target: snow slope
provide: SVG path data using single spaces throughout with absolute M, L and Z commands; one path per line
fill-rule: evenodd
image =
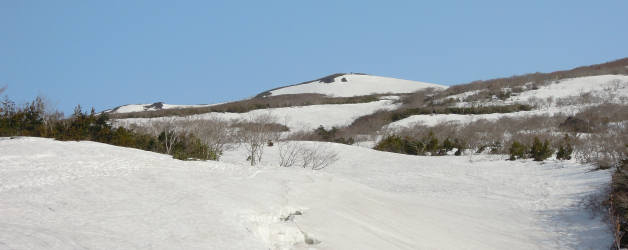
M 539 87 L 538 89 L 525 91 L 510 97 L 504 101 L 496 100 L 480 102 L 481 106 L 504 105 L 519 103 L 523 104 L 536 105 L 535 100 L 545 100 L 550 97 L 555 101 L 551 103 L 546 102 L 534 110 L 509 113 L 501 113 L 470 115 L 448 114 L 416 115 L 391 123 L 386 127 L 391 128 L 410 127 L 416 124 L 420 124 L 428 126 L 434 126 L 440 123 L 456 122 L 464 124 L 482 119 L 491 120 L 496 120 L 503 117 L 524 117 L 536 115 L 552 115 L 560 113 L 568 115 L 572 115 L 592 105 L 596 102 L 591 98 L 591 103 L 584 103 L 576 105 L 560 106 L 555 102 L 560 98 L 579 97 L 586 94 L 597 97 L 604 102 L 611 103 L 625 103 L 628 99 L 628 76 L 620 75 L 600 75 L 560 80 L 548 85 Z M 449 96 L 443 99 L 451 98 L 460 100 L 479 91 L 471 91 L 460 94 Z M 469 107 L 479 103 L 457 102 L 455 106 L 462 107 Z
M 436 84 L 420 82 L 384 77 L 359 74 L 346 74 L 336 77 L 332 83 L 327 83 L 320 81 L 316 81 L 304 84 L 295 85 L 277 89 L 271 91 L 271 95 L 295 94 L 310 93 L 316 93 L 339 97 L 347 97 L 374 94 L 397 93 L 411 93 L 426 88 L 433 88 L 444 89 L 448 87 Z M 346 79 L 346 83 L 341 79 Z
M 506 101 L 515 102 L 523 102 L 533 98 L 545 99 L 549 97 L 556 99 L 573 96 L 579 96 L 585 93 L 590 93 L 593 95 L 602 97 L 606 99 L 606 101 L 614 101 L 612 99 L 620 97 L 628 97 L 628 76 L 624 75 L 601 75 L 597 76 L 593 76 L 565 79 L 561 80 L 545 86 L 542 86 L 535 90 L 530 90 L 523 92 L 519 95 L 511 97 Z
M 463 100 L 470 96 L 486 90 L 479 90 L 464 92 L 460 94 L 452 95 L 440 99 L 441 102 L 451 98 L 458 101 L 454 106 L 461 107 L 469 107 L 475 105 L 491 106 L 498 105 L 506 105 L 518 103 L 536 105 L 539 99 L 545 101 L 549 98 L 554 102 L 549 104 L 555 106 L 557 101 L 562 98 L 580 98 L 586 95 L 599 98 L 597 101 L 589 98 L 588 102 L 593 103 L 599 102 L 614 103 L 625 103 L 628 99 L 628 76 L 624 75 L 599 75 L 597 76 L 590 76 L 557 80 L 547 85 L 540 86 L 536 89 L 531 89 L 532 83 L 525 85 L 526 90 L 520 93 L 515 93 L 505 100 L 496 99 L 476 102 L 464 102 Z
M 469 157 L 419 157 L 382 152 L 339 144 L 303 142 L 303 146 L 320 146 L 339 153 L 341 159 L 329 168 L 315 172 L 297 168 L 276 168 L 277 146 L 267 149 L 264 161 L 267 166 L 253 167 L 240 164 L 245 158 L 240 148 L 224 155 L 225 162 L 182 162 L 160 154 L 90 142 L 62 142 L 38 138 L 0 139 L 0 248 L 15 249 L 349 249 L 608 249 L 612 238 L 604 223 L 581 205 L 582 200 L 609 182 L 609 171 L 589 172 L 590 168 L 571 162 L 549 162 L 542 164 L 529 161 L 508 162 L 487 156 L 469 161 Z
M 120 125 L 135 124 L 144 124 L 156 120 L 171 119 L 207 119 L 218 118 L 226 120 L 245 120 L 249 118 L 264 114 L 269 114 L 277 118 L 277 122 L 285 125 L 289 127 L 291 131 L 312 130 L 321 125 L 327 128 L 348 125 L 358 117 L 370 114 L 382 109 L 387 110 L 396 108 L 399 104 L 394 104 L 392 100 L 382 100 L 368 103 L 348 104 L 333 104 L 302 106 L 254 110 L 246 113 L 221 113 L 215 112 L 184 117 L 169 117 L 147 118 L 129 118 L 116 120 L 116 124 Z

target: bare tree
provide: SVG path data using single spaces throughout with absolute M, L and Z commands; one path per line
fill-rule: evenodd
M 229 122 L 223 120 L 218 118 L 211 118 L 213 119 L 193 120 L 189 120 L 185 121 L 184 127 L 190 128 L 190 132 L 199 138 L 204 144 L 208 146 L 211 152 L 216 153 L 216 155 L 221 155 L 225 149 L 226 145 L 230 143 L 236 142 L 230 126 Z
M 3 86 L 5 87 L 0 87 L 0 94 L 2 94 L 7 88 L 7 86 Z
M 253 166 L 261 161 L 265 147 L 269 141 L 276 140 L 279 136 L 278 132 L 274 131 L 272 126 L 275 122 L 276 118 L 269 114 L 261 114 L 263 115 L 252 116 L 248 117 L 245 121 L 240 123 L 240 127 L 238 131 L 238 138 L 241 145 L 244 145 L 248 153 L 247 158 Z
M 153 130 L 159 135 L 159 140 L 163 143 L 165 150 L 167 154 L 171 154 L 174 145 L 179 142 L 180 138 L 180 132 L 178 134 L 176 121 L 172 118 L 167 118 L 160 121 L 151 123 Z

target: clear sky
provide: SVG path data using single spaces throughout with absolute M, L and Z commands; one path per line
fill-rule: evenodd
M 8 84 L 7 94 L 16 101 L 25 102 L 40 94 L 51 99 L 68 115 L 76 104 L 101 110 L 124 104 L 162 101 L 175 104 L 196 104 L 221 102 L 249 97 L 267 89 L 313 79 L 336 72 L 357 72 L 450 85 L 472 81 L 540 71 L 545 72 L 608 61 L 628 56 L 628 0 L 604 1 L 329 1 L 320 0 L 312 1 L 125 1 L 20 1 L 0 0 L 0 87 Z

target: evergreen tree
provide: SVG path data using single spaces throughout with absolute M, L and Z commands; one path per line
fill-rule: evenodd
M 568 135 L 565 135 L 565 136 L 559 147 L 556 158 L 559 160 L 569 160 L 572 158 L 571 156 L 573 152 L 573 147 L 570 142 Z
M 533 144 L 530 150 L 530 154 L 534 160 L 535 161 L 542 161 L 550 157 L 553 153 L 553 151 L 550 146 L 549 140 L 546 139 L 543 143 L 536 137 L 535 136 Z
M 510 157 L 509 160 L 513 160 L 525 158 L 526 156 L 526 147 L 524 144 L 520 143 L 517 141 L 513 141 L 511 146 L 509 150 Z

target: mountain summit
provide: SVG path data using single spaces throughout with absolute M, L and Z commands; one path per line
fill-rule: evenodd
M 270 90 L 257 95 L 260 96 L 274 96 L 288 94 L 293 94 L 316 93 L 336 97 L 347 97 L 374 94 L 397 93 L 410 93 L 427 88 L 447 89 L 447 86 L 429 83 L 377 76 L 358 73 L 337 73 L 315 80 Z

